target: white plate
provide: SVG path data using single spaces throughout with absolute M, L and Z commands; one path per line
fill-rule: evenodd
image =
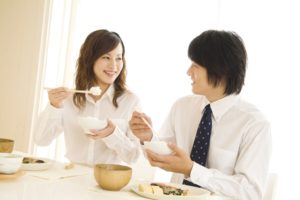
M 42 160 L 45 162 L 43 163 L 22 163 L 21 168 L 21 170 L 31 171 L 35 171 L 46 170 L 52 167 L 52 166 L 54 162 L 55 161 L 45 158 L 40 158 L 30 157 L 32 158 L 40 160 Z
M 169 195 L 158 195 L 145 193 L 138 190 L 138 185 L 132 186 L 131 190 L 137 194 L 144 197 L 151 199 L 158 200 L 210 200 L 211 194 L 209 191 L 201 188 L 199 188 L 183 185 L 174 184 L 170 183 L 166 183 L 166 185 L 168 185 L 183 189 L 188 189 L 191 191 L 190 195 L 185 196 Z M 149 184 L 151 183 L 146 183 Z

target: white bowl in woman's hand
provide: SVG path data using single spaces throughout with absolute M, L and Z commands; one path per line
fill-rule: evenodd
M 78 117 L 78 122 L 80 126 L 81 126 L 84 131 L 84 133 L 93 134 L 90 130 L 94 129 L 95 130 L 99 130 L 104 129 L 107 125 L 107 120 L 101 120 L 94 117 L 89 117 L 90 116 L 86 117 Z

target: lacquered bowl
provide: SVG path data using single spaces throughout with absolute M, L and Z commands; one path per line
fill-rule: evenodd
M 128 184 L 132 176 L 132 170 L 130 167 L 122 165 L 112 164 L 96 164 L 94 167 L 94 176 L 98 184 L 101 188 L 106 190 L 117 191 L 121 189 Z
M 14 144 L 14 140 L 8 139 L 0 138 L 0 152 L 3 153 L 11 153 L 13 150 Z

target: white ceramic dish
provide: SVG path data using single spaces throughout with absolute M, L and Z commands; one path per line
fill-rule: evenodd
M 94 133 L 90 132 L 91 129 L 95 129 L 97 130 L 104 129 L 107 125 L 107 121 L 105 120 L 101 120 L 94 117 L 78 117 L 78 122 L 80 126 L 81 126 L 84 131 L 84 133 L 92 134 Z
M 42 160 L 45 162 L 43 163 L 22 163 L 21 168 L 21 170 L 32 171 L 38 171 L 50 169 L 53 165 L 54 161 L 46 158 L 43 158 L 29 157 L 37 160 Z
M 7 174 L 12 174 L 17 172 L 21 167 L 22 162 L 23 158 L 23 156 L 17 154 L 9 153 L 0 153 L 0 173 Z
M 162 141 L 151 141 L 149 142 L 144 142 L 144 148 L 147 149 L 148 149 L 158 154 L 164 155 L 168 155 L 172 153 L 172 151 L 168 146 L 166 142 Z
M 131 187 L 131 190 L 137 194 L 143 197 L 150 198 L 148 199 L 163 200 L 211 200 L 211 193 L 207 190 L 200 188 L 193 187 L 185 185 L 174 184 L 170 183 L 166 183 L 167 185 L 174 186 L 178 188 L 184 189 L 188 189 L 190 190 L 190 194 L 186 196 L 168 195 L 158 195 L 141 192 L 138 189 L 138 185 L 135 185 Z
M 104 129 L 107 125 L 107 120 L 104 120 L 98 119 L 94 117 L 78 117 L 78 122 L 79 124 L 82 128 L 85 134 L 94 134 L 89 130 L 93 129 L 98 130 Z M 123 119 L 109 119 L 124 132 L 126 132 L 128 126 L 125 120 Z
M 12 180 L 24 175 L 25 173 L 24 171 L 20 170 L 17 171 L 17 172 L 10 174 L 6 174 L 0 173 L 0 181 L 3 180 Z

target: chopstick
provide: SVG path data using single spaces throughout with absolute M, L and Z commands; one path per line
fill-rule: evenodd
M 143 117 L 141 117 L 142 121 L 149 127 L 153 134 L 157 134 L 156 133 L 152 127 L 147 120 Z M 140 108 L 139 107 L 135 107 L 134 111 L 135 110 L 137 112 L 141 113 L 142 112 Z
M 80 90 L 72 89 L 68 89 L 69 92 L 78 93 L 84 93 L 93 94 L 93 92 L 88 90 Z M 53 89 L 54 88 L 44 87 L 44 89 L 48 91 Z
M 149 127 L 153 134 L 157 134 L 156 133 L 152 127 L 147 120 L 143 117 L 141 117 L 141 118 L 145 124 Z

